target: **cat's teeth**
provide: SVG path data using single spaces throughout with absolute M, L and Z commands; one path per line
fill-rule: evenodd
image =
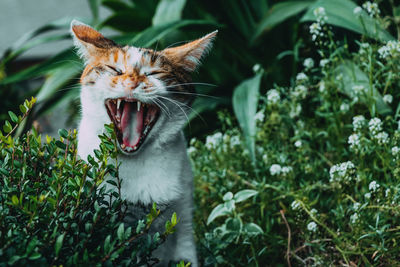
M 121 101 L 119 98 L 117 101 L 117 109 L 121 108 L 120 107 Z
M 137 148 L 137 146 L 136 146 L 132 149 L 136 150 Z
M 126 145 L 125 144 L 121 144 L 121 148 L 124 149 L 125 149 Z
M 138 100 L 137 105 L 137 111 L 140 111 L 141 104 Z

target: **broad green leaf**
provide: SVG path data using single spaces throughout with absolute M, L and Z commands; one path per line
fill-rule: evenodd
M 37 99 L 41 102 L 46 100 L 53 96 L 59 89 L 82 71 L 82 65 L 77 62 L 69 61 L 58 67 L 51 72 L 43 85 L 37 95 Z
M 118 228 L 117 231 L 117 235 L 119 240 L 123 240 L 124 236 L 124 223 L 121 223 Z
M 368 92 L 372 92 L 372 96 L 375 100 L 376 110 L 379 114 L 384 115 L 390 114 L 392 111 L 391 107 L 386 104 L 383 100 L 381 95 L 377 89 L 373 87 L 371 89 L 371 85 L 375 81 L 370 81 L 368 76 L 356 65 L 350 61 L 345 61 L 337 67 L 334 71 L 336 76 L 340 75 L 341 77 L 340 90 L 351 98 L 356 97 L 353 88 L 355 86 L 360 85 L 367 89 Z M 360 101 L 368 105 L 368 100 L 365 96 L 361 96 Z
M 61 234 L 61 235 L 57 237 L 55 244 L 55 252 L 57 258 L 58 256 L 63 243 L 63 238 L 64 240 L 65 233 Z
M 223 197 L 223 201 L 228 201 L 232 199 L 233 197 L 233 193 L 231 192 L 227 192 Z
M 245 232 L 247 232 L 249 234 L 254 235 L 263 234 L 264 232 L 260 226 L 254 223 L 248 223 L 246 224 L 245 224 L 243 228 Z
M 159 25 L 172 22 L 177 21 L 181 19 L 181 15 L 186 3 L 186 0 L 162 0 L 158 3 L 155 14 L 152 20 L 153 25 Z
M 224 205 L 225 204 L 219 204 L 213 209 L 209 216 L 207 220 L 207 224 L 209 224 L 213 221 L 218 217 L 223 216 L 230 214 L 229 212 Z
M 233 106 L 234 112 L 241 128 L 244 134 L 247 146 L 248 147 L 253 164 L 255 164 L 255 145 L 256 123 L 254 117 L 257 111 L 257 107 L 259 95 L 259 91 L 262 75 L 261 73 L 251 78 L 244 81 L 235 88 L 233 95 Z
M 319 0 L 309 7 L 308 10 L 301 20 L 302 22 L 307 21 L 315 21 L 316 18 L 313 12 L 316 8 L 321 7 L 325 9 L 327 16 L 327 23 L 333 25 L 347 29 L 367 36 L 371 38 L 379 40 L 384 42 L 396 39 L 382 27 L 376 19 L 372 18 L 367 14 L 363 10 L 360 17 L 356 16 L 353 12 L 357 5 L 353 2 L 349 0 Z
M 128 42 L 129 45 L 140 47 L 148 47 L 155 43 L 158 40 L 174 30 L 180 28 L 187 26 L 202 25 L 215 25 L 215 23 L 209 21 L 203 20 L 182 20 L 180 21 L 172 22 L 160 25 L 156 25 L 151 27 L 136 35 L 133 39 Z
M 236 203 L 242 202 L 243 201 L 258 194 L 259 193 L 255 190 L 247 189 L 237 192 L 234 196 L 234 199 Z
M 278 3 L 271 7 L 271 8 L 264 17 L 258 24 L 253 35 L 252 40 L 253 41 L 260 37 L 263 33 L 269 30 L 289 18 L 298 14 L 315 2 L 316 1 L 307 0 L 309 1 L 290 1 Z
M 96 23 L 99 17 L 99 10 L 100 0 L 88 0 L 90 9 L 93 17 L 94 22 Z
M 80 65 L 80 62 L 77 56 L 72 49 L 67 49 L 50 59 L 44 62 L 28 68 L 24 70 L 7 77 L 1 81 L 0 80 L 0 85 L 2 85 L 19 82 L 30 78 L 37 77 L 50 73 L 54 72 L 59 66 L 63 67 L 67 61 Z
M 16 114 L 11 111 L 8 112 L 8 113 L 10 117 L 12 122 L 17 123 L 18 123 L 19 120 Z

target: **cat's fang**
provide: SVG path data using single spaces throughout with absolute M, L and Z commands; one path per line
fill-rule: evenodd
M 117 109 L 121 108 L 120 107 L 121 101 L 121 99 L 117 99 Z
M 140 101 L 137 101 L 137 111 L 140 111 L 141 104 Z

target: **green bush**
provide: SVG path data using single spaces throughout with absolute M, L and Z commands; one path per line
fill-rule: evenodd
M 118 163 L 114 132 L 112 127 L 106 125 L 107 135 L 100 136 L 102 142 L 99 150 L 95 150 L 95 157 L 88 157 L 88 163 L 77 158 L 76 131 L 59 130 L 60 137 L 59 141 L 47 136 L 45 141 L 33 130 L 19 138 L 12 138 L 11 134 L 30 111 L 35 100 L 27 101 L 20 108 L 24 115 L 17 117 L 13 112 L 9 113 L 11 120 L 16 124 L 15 128 L 7 121 L 3 128 L 6 135 L 0 134 L 0 244 L 0 266 L 74 266 L 87 264 L 91 266 L 141 266 L 158 262 L 151 254 L 174 229 L 176 222 L 176 214 L 167 222 L 165 233 L 148 234 L 152 222 L 157 219 L 160 212 L 154 204 L 149 214 L 135 225 L 126 226 L 123 222 L 127 212 L 128 204 L 119 197 L 121 180 L 118 175 Z
M 400 109 L 400 41 L 392 40 L 380 41 L 374 36 L 363 35 L 354 42 L 339 42 L 336 33 L 328 23 L 335 14 L 333 8 L 315 6 L 314 13 L 316 22 L 308 26 L 313 40 L 309 45 L 317 51 L 312 58 L 302 58 L 302 71 L 294 77 L 291 86 L 283 87 L 277 85 L 258 98 L 261 68 L 255 68 L 256 74 L 237 88 L 233 100 L 235 114 L 238 119 L 238 124 L 229 112 L 218 113 L 223 126 L 221 131 L 207 137 L 205 141 L 192 139 L 188 151 L 192 157 L 195 171 L 197 204 L 200 208 L 196 209 L 197 234 L 204 266 L 276 266 L 281 265 L 308 266 L 398 266 L 400 262 Z M 363 23 L 374 18 L 378 28 L 386 26 L 387 18 L 380 18 L 376 4 L 360 8 L 353 4 L 349 12 Z

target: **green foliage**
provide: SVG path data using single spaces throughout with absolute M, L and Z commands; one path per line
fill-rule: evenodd
M 1 155 L 0 160 L 0 266 L 74 266 L 88 264 L 92 266 L 141 266 L 158 262 L 151 254 L 173 232 L 178 221 L 175 212 L 168 222 L 164 233 L 148 234 L 149 229 L 160 213 L 155 204 L 145 220 L 138 221 L 136 225 L 125 225 L 123 221 L 126 215 L 128 206 L 120 197 L 121 180 L 118 175 L 118 163 L 114 129 L 110 126 L 106 126 L 107 134 L 100 136 L 102 142 L 99 150 L 95 150 L 95 157 L 89 156 L 87 162 L 77 158 L 76 131 L 59 130 L 60 140 L 47 137 L 45 141 L 33 130 L 17 139 L 10 136 L 33 108 L 36 98 L 19 106 L 24 116 L 18 116 L 9 111 L 11 122 L 5 121 L 4 134 L 0 132 Z
M 289 86 L 275 86 L 260 96 L 255 112 L 245 112 L 238 115 L 234 107 L 237 123 L 230 112 L 218 112 L 222 127 L 221 131 L 208 136 L 205 141 L 192 138 L 188 151 L 191 157 L 195 172 L 197 209 L 195 217 L 200 253 L 204 266 L 280 266 L 399 266 L 400 218 L 400 120 L 400 41 L 383 42 L 366 32 L 356 40 L 343 41 L 335 29 L 329 25 L 331 13 L 345 15 L 350 13 L 339 12 L 340 6 L 330 9 L 327 4 L 326 9 L 310 10 L 320 30 L 306 45 L 315 53 L 300 54 L 299 64 L 303 70 L 292 78 Z M 256 161 L 253 165 L 251 148 L 247 145 L 248 131 L 242 124 L 255 121 L 254 147 Z M 368 13 L 380 29 L 389 29 L 385 15 L 359 8 L 355 11 Z M 245 91 L 250 97 L 255 89 L 249 88 Z M 241 96 L 239 100 L 245 102 L 246 96 Z

